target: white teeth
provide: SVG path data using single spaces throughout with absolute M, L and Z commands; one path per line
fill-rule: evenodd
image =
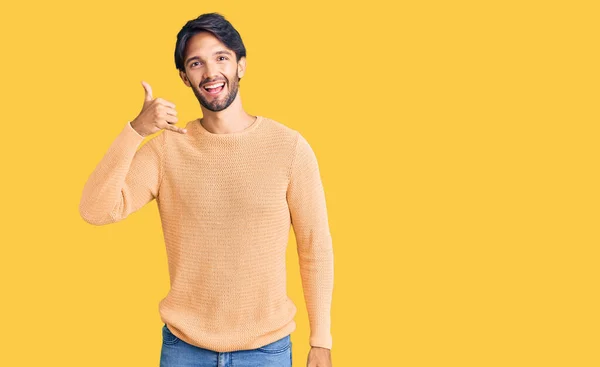
M 223 86 L 225 84 L 223 83 L 218 83 L 220 84 L 216 84 L 209 86 L 205 86 L 206 89 L 212 89 Z

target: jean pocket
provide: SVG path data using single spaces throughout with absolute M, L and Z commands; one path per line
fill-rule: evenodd
M 268 353 L 276 354 L 277 353 L 281 353 L 291 348 L 291 338 L 288 334 L 287 336 L 268 344 L 258 348 L 256 350 L 261 352 Z
M 162 329 L 162 331 L 163 343 L 168 344 L 174 344 L 178 342 L 179 338 L 172 333 L 169 329 L 165 323 Z

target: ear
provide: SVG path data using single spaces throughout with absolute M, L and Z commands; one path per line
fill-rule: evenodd
M 242 56 L 238 62 L 237 69 L 238 77 L 241 78 L 242 78 L 245 73 L 246 67 L 246 57 L 244 56 L 243 58 Z
M 191 85 L 187 77 L 186 73 L 180 70 L 179 73 L 180 76 L 183 81 L 187 87 L 191 87 Z

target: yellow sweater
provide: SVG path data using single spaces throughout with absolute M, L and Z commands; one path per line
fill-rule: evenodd
M 90 176 L 83 189 L 79 210 L 83 219 L 90 224 L 103 225 L 120 221 L 152 200 L 157 200 L 167 253 L 171 289 L 158 306 L 161 319 L 176 336 L 188 343 L 211 350 L 223 352 L 258 348 L 286 336 L 296 329 L 294 317 L 298 310 L 286 292 L 286 250 L 291 224 L 296 238 L 301 278 L 310 326 L 309 345 L 331 349 L 330 316 L 333 286 L 333 252 L 324 192 L 316 157 L 307 140 L 297 131 L 269 118 L 258 116 L 254 123 L 241 132 L 221 134 L 210 133 L 197 119 L 186 123 L 187 135 L 163 129 L 137 149 L 144 139 L 127 123 Z

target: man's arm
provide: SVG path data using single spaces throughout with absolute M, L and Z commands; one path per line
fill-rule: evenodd
M 162 176 L 162 169 L 164 150 L 164 132 L 152 138 L 136 151 L 144 139 L 128 122 L 121 132 L 113 142 L 104 156 L 89 177 L 83 189 L 79 210 L 81 217 L 90 224 L 101 225 L 117 222 L 125 218 L 158 196 L 158 192 Z
M 305 138 L 298 132 L 298 139 L 290 173 L 290 179 L 287 194 L 287 199 L 297 244 L 301 277 L 311 330 L 309 343 L 313 347 L 319 347 L 331 349 L 332 343 L 330 314 L 333 288 L 333 255 L 332 240 L 329 228 L 325 196 L 315 153 Z

